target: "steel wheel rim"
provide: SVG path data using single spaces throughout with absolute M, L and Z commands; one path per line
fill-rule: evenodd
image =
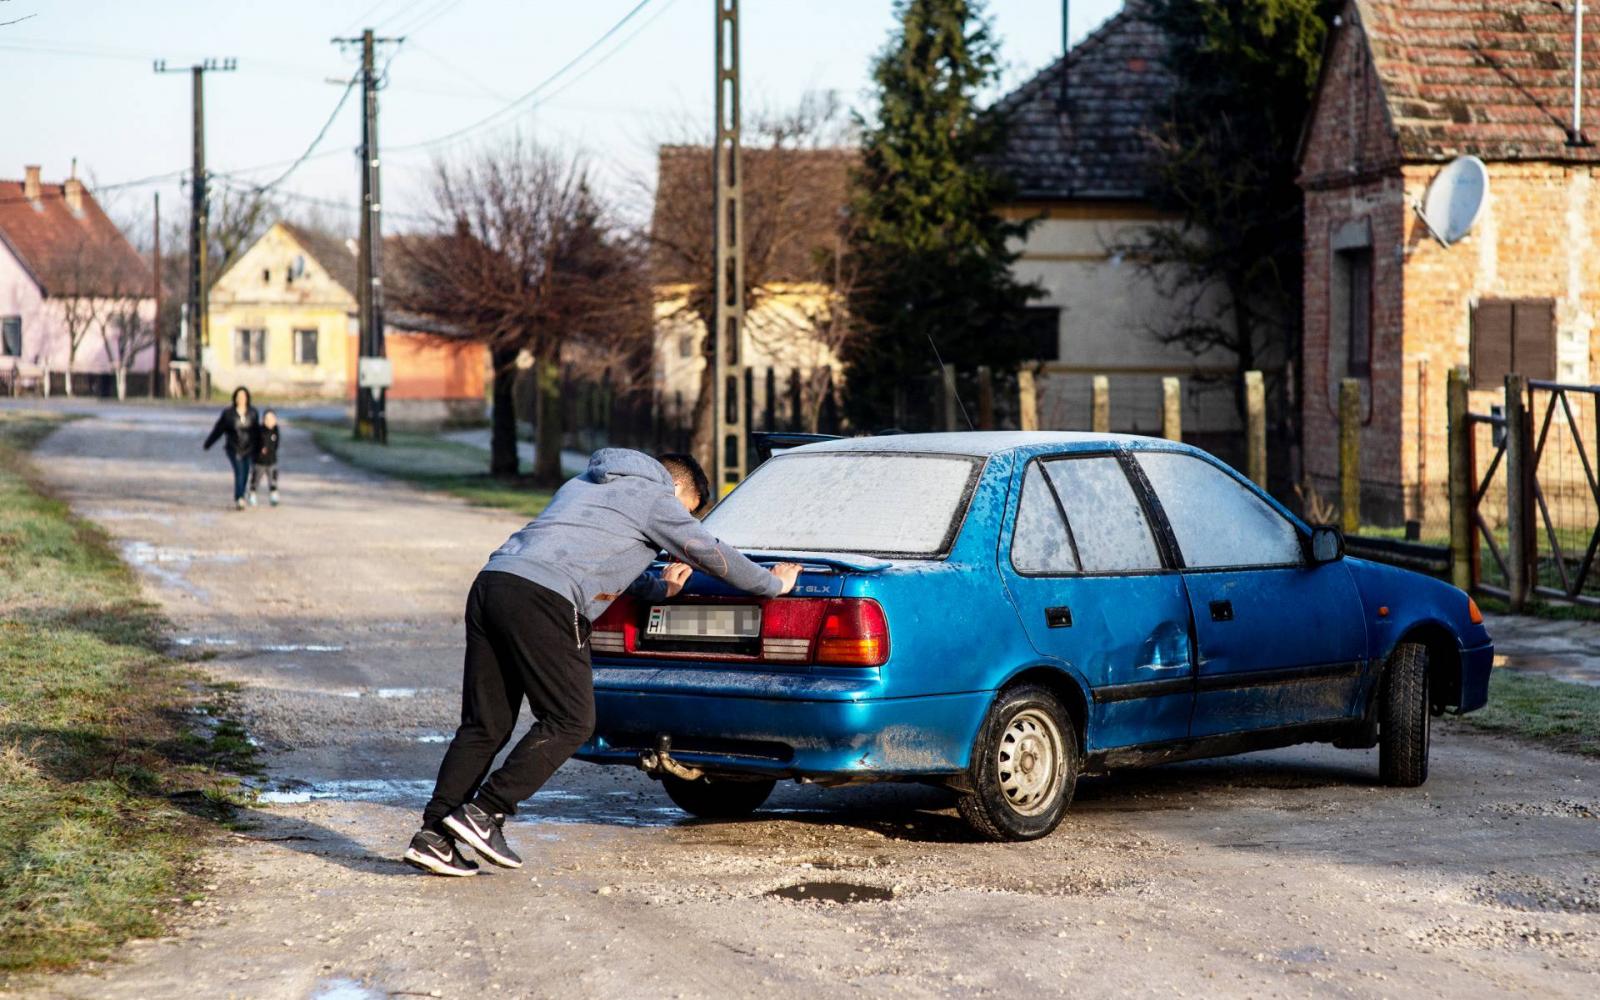
M 1064 757 L 1063 746 L 1059 728 L 1049 714 L 1038 709 L 1028 708 L 1016 713 L 1007 724 L 999 739 L 995 759 L 996 773 L 1001 793 L 1012 810 L 1023 816 L 1037 815 L 1053 807 L 1062 780 Z

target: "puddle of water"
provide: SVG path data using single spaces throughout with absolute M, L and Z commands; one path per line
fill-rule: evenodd
M 387 699 L 412 698 L 416 697 L 421 689 L 416 688 L 398 687 L 393 688 L 380 688 L 376 690 L 376 696 L 380 698 Z
M 839 903 L 850 903 L 891 900 L 894 895 L 891 889 L 878 886 L 831 881 L 810 881 L 782 887 L 767 892 L 769 897 L 803 901 L 808 900 Z
M 430 744 L 448 743 L 452 738 L 449 734 L 428 733 L 420 735 L 414 738 L 416 742 Z
M 309 1000 L 385 1000 L 390 994 L 366 986 L 356 980 L 342 979 L 327 979 L 319 981 L 310 996 Z
M 1310 963 L 1325 962 L 1329 960 L 1326 952 L 1321 948 L 1314 946 L 1305 946 L 1298 948 L 1281 950 L 1275 953 L 1277 958 L 1290 963 Z
M 311 644 L 294 644 L 269 644 L 258 647 L 261 651 L 270 652 L 339 652 L 345 648 L 341 645 Z
M 431 796 L 435 782 L 427 780 L 357 779 L 297 785 L 258 793 L 258 801 L 265 804 L 304 804 L 312 801 L 327 800 L 354 802 L 398 803 L 424 801 Z
M 233 647 L 241 644 L 238 639 L 202 636 L 181 636 L 173 640 L 174 645 L 183 647 L 202 646 L 212 646 Z

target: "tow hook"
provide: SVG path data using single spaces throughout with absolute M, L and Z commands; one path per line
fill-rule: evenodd
M 703 777 L 705 773 L 702 769 L 681 763 L 670 755 L 671 737 L 667 734 L 658 734 L 656 749 L 639 752 L 638 767 L 653 778 L 669 775 L 685 781 L 694 781 Z

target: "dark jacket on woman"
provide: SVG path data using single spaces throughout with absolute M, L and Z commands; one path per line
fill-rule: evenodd
M 241 416 L 231 403 L 220 415 L 210 434 L 205 441 L 204 448 L 208 449 L 221 437 L 224 441 L 225 450 L 231 456 L 254 457 L 259 447 L 260 418 L 256 408 L 247 404 L 245 414 Z
M 263 425 L 259 428 L 258 435 L 259 444 L 256 453 L 257 464 L 269 466 L 277 464 L 280 427 L 275 426 L 269 429 Z

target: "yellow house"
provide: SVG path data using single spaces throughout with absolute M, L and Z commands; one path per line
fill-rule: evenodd
M 216 282 L 210 294 L 210 347 L 205 361 L 214 387 L 226 391 L 239 384 L 267 394 L 333 397 L 346 395 L 350 352 L 354 350 L 356 257 L 345 241 L 279 221 L 237 259 Z

